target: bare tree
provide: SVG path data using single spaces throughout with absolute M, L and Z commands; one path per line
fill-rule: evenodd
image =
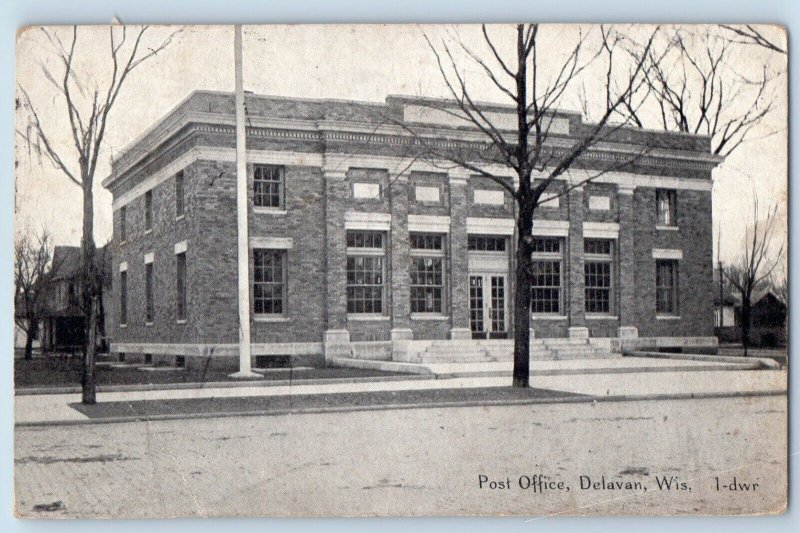
M 69 153 L 59 153 L 52 134 L 40 120 L 40 114 L 26 89 L 20 86 L 18 105 L 27 115 L 27 128 L 16 131 L 39 156 L 43 155 L 74 184 L 82 189 L 83 197 L 83 211 L 81 253 L 83 286 L 82 304 L 86 319 L 86 325 L 82 371 L 82 401 L 86 404 L 96 403 L 95 370 L 96 328 L 101 288 L 96 270 L 93 211 L 94 207 L 93 190 L 98 161 L 107 131 L 109 114 L 118 100 L 121 89 L 134 69 L 166 49 L 180 30 L 175 31 L 153 48 L 142 43 L 149 26 L 140 27 L 131 38 L 126 27 L 111 25 L 109 29 L 109 42 L 111 77 L 106 86 L 101 88 L 91 73 L 81 76 L 75 69 L 76 50 L 78 43 L 78 27 L 73 25 L 70 40 L 65 43 L 56 31 L 41 28 L 61 62 L 62 72 L 57 74 L 42 65 L 44 78 L 55 87 L 64 104 L 68 118 L 73 146 Z
M 775 270 L 770 280 L 770 286 L 772 291 L 779 300 L 788 308 L 789 298 L 788 277 L 788 273 L 785 264 L 781 263 Z
M 572 179 L 554 195 L 561 196 L 611 170 L 619 170 L 630 166 L 646 153 L 646 149 L 623 160 L 610 163 L 599 169 L 589 170 L 578 164 L 591 148 L 631 120 L 625 106 L 634 107 L 632 94 L 646 88 L 644 69 L 657 28 L 644 43 L 638 46 L 631 42 L 627 48 L 620 46 L 624 38 L 610 28 L 602 28 L 599 47 L 590 45 L 586 35 L 582 35 L 553 73 L 543 66 L 540 26 L 536 24 L 520 24 L 515 27 L 515 53 L 513 57 L 503 57 L 486 27 L 481 28 L 487 50 L 486 59 L 457 39 L 455 45 L 444 40 L 436 45 L 425 35 L 450 95 L 446 100 L 424 100 L 423 105 L 434 111 L 448 115 L 479 131 L 484 141 L 457 145 L 439 143 L 422 130 L 399 121 L 394 122 L 409 133 L 415 144 L 429 161 L 461 168 L 494 181 L 510 194 L 516 204 L 516 260 L 514 306 L 514 357 L 513 386 L 527 388 L 529 380 L 530 308 L 534 217 L 546 191 L 558 180 L 564 180 L 569 169 L 580 168 L 582 179 Z M 605 100 L 600 118 L 567 146 L 559 146 L 550 138 L 556 112 L 564 96 L 587 67 L 605 60 L 606 85 Z M 466 78 L 455 57 L 454 49 L 467 57 L 483 76 L 512 103 L 516 117 L 514 130 L 507 130 L 470 92 Z M 497 172 L 496 167 L 502 167 L 514 175 L 514 181 L 505 172 Z M 612 124 L 612 117 L 626 117 Z
M 747 229 L 743 251 L 739 259 L 723 270 L 725 276 L 739 293 L 741 297 L 742 340 L 746 356 L 750 344 L 751 310 L 753 294 L 765 289 L 769 286 L 771 276 L 778 266 L 783 263 L 784 243 L 783 238 L 777 245 L 777 251 L 773 242 L 777 220 L 778 204 L 769 206 L 764 217 L 760 216 L 758 199 L 754 196 L 753 215 L 752 223 Z
M 733 25 L 721 24 L 720 27 L 730 33 L 725 36 L 732 43 L 762 47 L 768 50 L 782 54 L 786 54 L 788 52 L 778 44 L 771 40 L 761 32 L 754 26 L 749 24 L 743 25 Z
M 32 350 L 33 340 L 37 337 L 44 312 L 46 295 L 50 287 L 48 281 L 49 268 L 53 255 L 52 239 L 46 230 L 34 239 L 31 235 L 26 235 L 18 239 L 15 244 L 14 282 L 15 286 L 15 324 L 26 333 L 24 356 L 26 360 L 32 359 Z
M 677 28 L 666 34 L 651 48 L 646 70 L 646 79 L 651 90 L 647 95 L 655 102 L 662 129 L 705 135 L 712 137 L 712 153 L 726 157 L 752 136 L 753 130 L 772 110 L 775 104 L 775 95 L 772 91 L 773 76 L 767 64 L 759 65 L 760 73 L 751 80 L 727 63 L 738 43 L 721 37 L 714 27 L 704 27 L 702 32 Z

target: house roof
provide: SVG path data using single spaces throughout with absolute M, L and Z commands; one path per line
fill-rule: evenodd
M 51 271 L 52 279 L 56 280 L 72 278 L 80 275 L 81 259 L 81 252 L 80 247 L 71 246 L 58 245 L 54 248 Z
M 57 245 L 54 249 L 51 270 L 52 280 L 58 280 L 69 279 L 79 277 L 81 272 L 81 251 L 80 247 L 76 246 Z M 98 267 L 102 269 L 103 275 L 103 285 L 110 285 L 111 253 L 107 245 L 97 248 L 96 253 L 96 260 Z

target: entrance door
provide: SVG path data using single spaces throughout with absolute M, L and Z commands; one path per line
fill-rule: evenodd
M 473 338 L 479 339 L 494 338 L 507 338 L 507 320 L 506 275 L 490 274 L 478 274 L 469 276 L 470 300 L 470 325 Z

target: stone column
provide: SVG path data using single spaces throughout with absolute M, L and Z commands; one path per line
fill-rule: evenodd
M 399 176 L 391 185 L 390 195 L 391 203 L 391 232 L 389 236 L 390 250 L 388 257 L 390 263 L 386 270 L 391 272 L 391 319 L 392 328 L 390 333 L 392 344 L 392 357 L 396 360 L 405 358 L 407 350 L 407 342 L 413 338 L 410 319 L 410 248 L 408 222 L 408 209 L 409 197 L 407 176 Z
M 569 228 L 567 248 L 568 254 L 567 286 L 568 292 L 569 334 L 569 338 L 588 338 L 589 334 L 585 318 L 585 285 L 583 227 L 584 217 L 584 193 L 582 185 L 568 192 L 569 212 Z
M 450 240 L 449 254 L 451 334 L 451 339 L 471 339 L 471 333 L 469 321 L 469 296 L 467 248 L 468 184 L 469 172 L 462 169 L 454 169 L 449 172 L 450 208 Z
M 324 201 L 326 230 L 325 228 L 326 284 L 325 310 L 327 325 L 324 337 L 324 348 L 326 364 L 333 358 L 351 356 L 350 336 L 346 326 L 347 315 L 346 306 L 346 234 L 344 224 L 344 215 L 350 194 L 345 171 L 324 171 Z
M 618 296 L 618 312 L 619 320 L 618 335 L 620 339 L 638 337 L 638 330 L 636 326 L 635 305 L 636 294 L 635 283 L 635 274 L 634 231 L 635 227 L 634 208 L 634 189 L 620 187 L 618 191 L 619 221 L 618 254 L 618 267 L 619 271 L 617 292 Z

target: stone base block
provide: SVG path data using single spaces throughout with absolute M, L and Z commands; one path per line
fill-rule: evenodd
M 413 331 L 409 328 L 395 328 L 390 331 L 391 346 L 392 360 L 405 360 L 407 357 L 409 341 L 413 340 Z
M 633 326 L 622 326 L 617 329 L 617 334 L 618 338 L 623 339 L 629 339 L 638 338 L 638 329 Z
M 568 330 L 568 334 L 569 338 L 574 339 L 589 339 L 589 329 L 586 327 L 570 327 Z
M 468 328 L 451 328 L 450 333 L 450 338 L 453 340 L 472 340 L 472 331 Z
M 326 363 L 333 358 L 346 358 L 351 356 L 350 333 L 346 330 L 327 330 L 324 334 L 324 353 Z

